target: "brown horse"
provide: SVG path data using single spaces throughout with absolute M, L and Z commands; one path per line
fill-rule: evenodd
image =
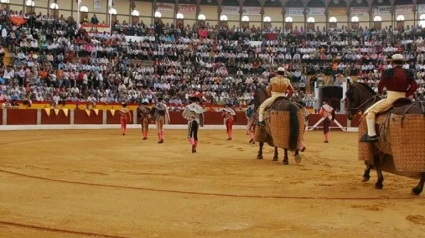
M 298 128 L 299 130 L 298 119 L 296 113 L 301 107 L 300 105 L 288 102 L 290 101 L 286 98 L 282 97 L 275 100 L 275 101 L 266 111 L 272 110 L 277 111 L 289 111 L 291 112 L 290 116 L 291 120 L 290 131 L 290 148 L 284 148 L 284 157 L 282 162 L 285 166 L 289 164 L 288 159 L 288 149 L 295 150 L 295 159 L 298 164 L 301 160 L 301 156 L 299 154 L 299 149 L 295 148 L 298 140 Z M 274 145 L 272 136 L 268 132 L 266 128 L 260 126 L 256 126 L 256 134 L 258 133 L 260 135 L 259 148 L 257 159 L 263 159 L 262 153 L 263 149 L 264 143 L 266 143 L 275 148 L 274 156 L 272 161 L 278 161 L 278 148 Z M 262 102 L 263 102 L 268 98 L 268 94 L 264 88 L 258 88 L 255 92 L 254 99 L 255 111 L 257 111 Z M 279 103 L 283 101 L 289 101 L 286 103 Z M 295 115 L 291 114 L 295 111 Z
M 425 180 L 425 172 L 419 173 L 412 173 L 396 171 L 392 155 L 386 152 L 388 147 L 383 143 L 374 143 L 371 145 L 373 152 L 373 161 L 365 160 L 366 168 L 363 177 L 363 182 L 369 181 L 370 177 L 370 172 L 372 168 L 376 169 L 378 177 L 375 187 L 382 190 L 384 178 L 382 172 L 384 168 L 386 171 L 398 175 L 416 178 L 420 177 L 420 180 L 417 186 L 412 189 L 412 192 L 418 196 L 423 191 Z M 348 84 L 348 90 L 346 94 L 346 114 L 349 120 L 351 120 L 353 116 L 360 112 L 363 113 L 371 106 L 380 100 L 380 97 L 368 85 L 361 83 L 354 82 Z M 377 116 L 377 122 L 385 120 L 388 113 L 403 114 L 423 114 L 421 105 L 412 102 L 407 98 L 396 101 L 391 109 L 378 115 Z M 361 124 L 364 119 L 362 118 Z

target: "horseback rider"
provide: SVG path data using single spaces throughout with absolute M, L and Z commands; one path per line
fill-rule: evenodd
M 416 90 L 418 86 L 414 78 L 414 74 L 410 71 L 402 68 L 403 62 L 405 61 L 404 57 L 400 54 L 394 54 L 391 59 L 393 64 L 393 68 L 385 70 L 382 75 L 381 79 L 378 84 L 378 91 L 380 95 L 382 95 L 384 86 L 387 90 L 387 98 L 379 101 L 373 105 L 365 111 L 367 123 L 367 132 L 362 137 L 360 141 L 363 142 L 375 142 L 379 140 L 379 137 L 377 135 L 375 122 L 376 114 L 383 112 L 391 108 L 394 102 L 401 98 L 407 98 L 413 95 Z
M 275 100 L 276 98 L 284 96 L 290 98 L 295 91 L 291 84 L 290 80 L 284 77 L 285 71 L 284 67 L 279 67 L 277 71 L 277 76 L 274 77 L 270 79 L 270 82 L 267 90 L 268 92 L 269 98 L 267 99 L 260 105 L 259 110 L 259 116 L 258 125 L 263 126 L 265 126 L 264 119 L 264 113 L 265 109 L 271 105 Z

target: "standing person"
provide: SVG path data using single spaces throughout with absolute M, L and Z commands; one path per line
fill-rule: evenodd
M 182 114 L 183 118 L 184 118 L 188 120 L 188 133 L 187 137 L 189 141 L 189 142 L 192 146 L 192 153 L 196 153 L 196 151 L 198 144 L 198 132 L 199 126 L 203 127 L 204 123 L 204 109 L 198 104 L 199 102 L 199 98 L 197 97 L 192 97 L 190 98 L 191 104 L 187 105 L 185 109 Z
M 393 68 L 388 69 L 384 71 L 378 84 L 378 93 L 382 95 L 384 87 L 387 89 L 387 98 L 379 101 L 370 107 L 365 111 L 366 117 L 367 129 L 367 133 L 364 134 L 359 142 L 375 142 L 379 140 L 379 138 L 376 132 L 376 126 L 375 124 L 376 114 L 387 110 L 392 107 L 392 104 L 396 101 L 401 98 L 407 98 L 412 97 L 416 91 L 418 87 L 414 77 L 414 75 L 411 71 L 401 68 L 405 60 L 402 54 L 394 54 L 392 57 Z
M 119 110 L 120 114 L 120 119 L 122 135 L 124 136 L 126 132 L 127 127 L 127 123 L 131 123 L 131 115 L 130 111 L 125 103 L 123 103 L 122 106 L 123 107 Z
M 323 101 L 323 104 L 321 108 L 320 107 L 319 115 L 323 118 L 324 118 L 323 124 L 324 136 L 325 138 L 324 143 L 329 143 L 329 134 L 330 128 L 329 128 L 332 121 L 334 120 L 335 116 L 335 112 L 333 108 L 330 105 L 329 106 L 327 101 Z
M 224 122 L 226 126 L 226 130 L 228 135 L 228 139 L 226 140 L 232 140 L 232 128 L 234 120 L 234 115 L 235 117 L 236 113 L 232 107 L 232 103 L 231 105 L 230 103 L 225 105 L 225 108 L 223 108 L 222 117 L 224 118 Z
M 163 128 L 164 124 L 168 124 L 170 122 L 170 118 L 168 109 L 167 105 L 163 103 L 163 98 L 158 98 L 151 111 L 151 115 L 152 114 L 155 121 L 156 126 L 159 140 L 158 143 L 160 143 L 160 144 L 164 142 L 164 132 Z
M 255 111 L 255 109 L 254 100 L 251 100 L 245 114 L 246 114 L 247 122 L 246 134 L 249 135 L 250 140 L 249 141 L 250 144 L 255 144 L 254 140 L 255 126 L 255 122 L 257 119 L 257 114 Z
M 141 126 L 143 138 L 143 140 L 147 140 L 148 133 L 149 129 L 149 122 L 151 117 L 150 112 L 150 110 L 148 106 L 149 103 L 148 100 L 143 100 L 141 104 L 139 106 L 137 110 L 137 114 L 140 119 Z

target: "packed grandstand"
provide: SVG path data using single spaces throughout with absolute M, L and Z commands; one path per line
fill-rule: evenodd
M 423 97 L 425 69 L 425 46 L 421 27 L 409 27 L 398 29 L 387 27 L 380 29 L 363 27 L 349 29 L 345 27 L 322 29 L 285 29 L 269 26 L 262 29 L 252 27 L 244 30 L 208 25 L 196 25 L 178 28 L 171 24 L 162 24 L 158 21 L 154 25 L 114 23 L 112 33 L 91 31 L 79 24 L 71 17 L 54 18 L 35 13 L 31 16 L 21 12 L 3 10 L 0 51 L 2 71 L 0 75 L 0 101 L 5 101 L 6 105 L 15 101 L 22 101 L 29 104 L 36 101 L 49 101 L 53 106 L 67 102 L 112 103 L 136 103 L 161 97 L 168 103 L 179 105 L 187 103 L 190 96 L 198 96 L 206 103 L 222 105 L 230 103 L 234 105 L 247 105 L 253 97 L 253 91 L 258 87 L 265 86 L 278 67 L 283 66 L 298 92 L 293 96 L 303 101 L 308 107 L 313 105 L 315 82 L 321 81 L 326 85 L 340 85 L 348 79 L 355 78 L 370 85 L 375 89 L 382 70 L 392 66 L 384 59 L 395 52 L 402 53 L 408 60 L 403 67 L 414 70 L 419 84 L 418 96 Z M 20 16 L 27 20 L 22 25 L 10 20 L 10 16 Z M 275 39 L 269 39 L 264 35 L 271 32 L 279 36 Z M 11 60 L 5 64 L 5 47 Z M 129 35 L 138 37 L 138 41 L 130 40 Z M 91 23 L 98 23 L 93 15 Z

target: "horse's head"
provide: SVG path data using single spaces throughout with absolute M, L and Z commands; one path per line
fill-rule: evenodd
M 353 116 L 359 112 L 363 112 L 370 106 L 377 101 L 378 98 L 376 93 L 367 85 L 362 83 L 352 82 L 353 83 L 348 83 L 345 101 L 345 108 L 347 117 L 350 121 Z
M 268 97 L 267 91 L 264 88 L 260 87 L 256 89 L 254 93 L 254 101 L 255 109 L 256 111 L 259 107 Z

